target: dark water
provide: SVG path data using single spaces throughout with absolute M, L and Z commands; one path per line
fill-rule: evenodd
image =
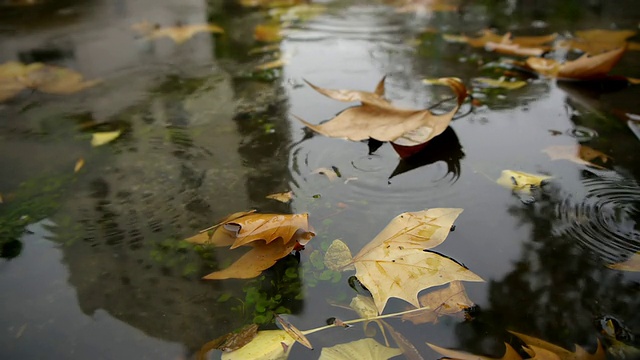
M 388 143 L 370 154 L 367 144 L 311 135 L 292 115 L 317 123 L 346 108 L 345 104 L 321 96 L 304 84 L 303 78 L 322 87 L 372 90 L 382 76 L 387 75 L 387 96 L 405 107 L 426 108 L 449 96 L 445 90 L 423 85 L 422 78 L 458 76 L 469 86 L 473 77 L 492 73 L 478 67 L 500 57 L 462 44 L 446 44 L 438 34 L 421 32 L 425 27 L 451 33 L 476 31 L 489 26 L 523 35 L 601 28 L 638 29 L 640 13 L 634 1 L 467 1 L 462 12 L 399 14 L 384 4 L 362 1 L 323 2 L 326 12 L 305 22 L 295 22 L 279 48 L 289 62 L 280 71 L 254 72 L 254 66 L 274 59 L 270 54 L 249 55 L 249 50 L 261 44 L 253 40 L 253 27 L 268 18 L 265 11 L 243 8 L 230 1 L 52 1 L 26 7 L 0 6 L 0 61 L 44 62 L 73 68 L 89 79 L 102 78 L 101 85 L 66 97 L 26 91 L 0 105 L 0 217 L 4 259 L 0 262 L 0 356 L 4 359 L 137 358 L 190 359 L 203 343 L 254 321 L 268 323 L 271 311 L 294 313 L 290 320 L 302 330 L 322 326 L 328 317 L 355 318 L 355 313 L 329 304 L 347 305 L 354 294 L 345 278 L 326 279 L 313 265 L 313 257 L 339 237 L 355 251 L 368 242 L 398 213 L 437 207 L 464 207 L 455 230 L 437 250 L 465 264 L 487 282 L 465 284 L 470 298 L 478 305 L 473 322 L 444 317 L 436 324 L 414 325 L 391 319 L 390 323 L 414 344 L 425 359 L 438 358 L 424 342 L 500 357 L 508 329 L 529 334 L 572 349 L 573 342 L 593 349 L 601 317 L 614 315 L 633 333 L 640 333 L 640 287 L 638 274 L 610 270 L 604 265 L 625 260 L 640 249 L 640 141 L 630 129 L 631 117 L 639 113 L 640 88 L 563 83 L 534 78 L 526 87 L 512 91 L 472 90 L 483 105 L 472 109 L 464 104 L 461 116 L 417 158 L 401 160 Z M 202 282 L 200 277 L 229 263 L 228 251 L 198 251 L 180 241 L 229 213 L 254 208 L 264 212 L 308 213 L 318 235 L 297 260 L 290 256 L 257 280 Z M 226 29 L 224 35 L 199 34 L 179 46 L 167 38 L 150 41 L 135 34 L 130 25 L 144 21 L 165 25 L 213 22 Z M 554 176 L 530 204 L 494 182 L 504 168 Z M 541 150 L 549 146 L 584 144 L 613 158 L 600 170 L 564 160 L 552 160 Z M 329 330 L 312 335 L 313 353 L 296 344 L 291 359 L 317 358 L 320 348 L 364 337 L 360 327 L 347 330 Z M 627 52 L 613 72 L 640 78 L 640 52 Z M 124 134 L 111 144 L 91 148 L 91 131 L 121 129 Z M 296 196 L 289 205 L 265 199 L 267 194 L 292 190 Z M 341 177 L 334 181 L 313 172 L 319 168 L 335 168 Z M 404 309 L 403 301 L 391 300 L 385 312 Z M 83 157 L 85 166 L 75 175 L 74 164 Z

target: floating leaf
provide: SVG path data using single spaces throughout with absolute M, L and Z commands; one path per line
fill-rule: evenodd
M 251 342 L 237 350 L 223 353 L 221 359 L 224 360 L 243 360 L 247 359 L 258 360 L 282 360 L 288 357 L 291 347 L 295 341 L 289 334 L 282 330 L 267 330 L 265 331 L 258 331 L 257 335 Z
M 356 270 L 352 262 L 353 258 L 350 250 L 348 246 L 343 242 L 339 239 L 335 239 L 331 244 L 327 250 L 324 257 L 324 265 L 328 268 L 337 271 L 341 271 Z
M 469 307 L 473 306 L 473 302 L 469 299 L 461 282 L 457 281 L 452 281 L 446 288 L 427 293 L 419 297 L 420 308 L 425 310 L 402 315 L 402 319 L 410 321 L 415 324 L 432 323 L 436 323 L 438 318 L 443 315 L 452 315 L 460 313 Z
M 594 78 L 605 77 L 609 72 L 621 58 L 625 51 L 624 46 L 618 49 L 592 56 L 586 54 L 576 60 L 560 63 L 552 59 L 531 57 L 526 60 L 526 66 L 540 74 L 549 77 L 563 79 L 590 79 Z
M 439 115 L 434 115 L 428 110 L 409 110 L 397 108 L 382 97 L 384 93 L 384 82 L 380 81 L 374 93 L 361 91 L 343 90 L 331 90 L 312 86 L 315 90 L 333 99 L 341 101 L 361 101 L 362 105 L 349 108 L 339 114 L 328 122 L 318 125 L 311 124 L 302 119 L 297 118 L 311 129 L 325 136 L 347 139 L 354 141 L 359 141 L 371 138 L 381 141 L 391 141 L 406 146 L 421 144 L 442 133 L 447 127 L 467 95 L 466 89 L 459 79 L 451 78 L 438 79 L 438 83 L 447 85 L 454 91 L 457 97 L 457 104 L 450 112 Z
M 512 90 L 518 89 L 527 85 L 527 81 L 510 81 L 503 79 L 505 78 L 498 79 L 484 78 L 480 77 L 478 78 L 474 78 L 473 81 L 479 83 L 485 87 L 494 88 L 502 88 Z
M 433 12 L 453 12 L 458 10 L 459 6 L 450 0 L 392 0 L 388 2 L 397 7 L 397 12 L 401 13 L 405 13 L 412 12 L 410 13 Z
M 308 348 L 313 350 L 313 347 L 310 342 L 302 332 L 290 323 L 278 315 L 276 318 L 277 322 L 282 326 L 283 330 L 287 332 L 291 337 L 304 346 Z
M 606 354 L 598 339 L 598 346 L 594 354 L 589 353 L 581 347 L 577 345 L 574 347 L 576 348 L 575 353 L 540 339 L 513 331 L 508 331 L 519 338 L 528 346 L 533 349 L 536 355 L 541 352 L 537 349 L 543 349 L 556 355 L 558 359 L 565 360 L 563 359 L 590 360 L 606 360 Z M 543 359 L 547 359 L 547 357 L 539 356 Z M 550 356 L 549 359 L 553 359 Z
M 367 338 L 322 349 L 319 360 L 342 360 L 365 359 L 385 360 L 393 357 L 402 354 L 401 350 L 397 348 L 392 348 L 382 345 L 375 340 L 370 338 Z
M 257 335 L 258 325 L 256 324 L 252 324 L 245 326 L 237 332 L 226 334 L 203 345 L 197 355 L 197 360 L 205 360 L 208 352 L 214 349 L 218 349 L 225 352 L 229 352 L 234 351 L 250 343 Z
M 504 356 L 499 359 L 476 355 L 460 351 L 452 350 L 436 346 L 436 345 L 427 342 L 427 344 L 430 348 L 449 359 L 462 360 L 521 360 L 522 358 L 509 344 L 505 343 L 505 348 L 506 348 Z M 540 358 L 539 360 L 547 359 L 550 360 L 555 360 L 552 358 Z
M 602 166 L 589 162 L 597 158 L 606 163 L 610 158 L 608 155 L 584 145 L 556 145 L 554 146 L 550 146 L 542 150 L 542 152 L 546 153 L 552 160 L 565 159 L 581 165 L 585 165 L 601 169 L 605 169 Z
M 623 262 L 614 264 L 607 265 L 609 268 L 617 270 L 636 272 L 640 272 L 640 252 L 637 252 L 630 257 L 630 258 Z
M 532 36 L 512 37 L 511 33 L 507 33 L 503 35 L 500 35 L 488 29 L 483 29 L 480 37 L 470 37 L 462 35 L 461 36 L 446 34 L 442 36 L 446 41 L 455 42 L 463 42 L 468 44 L 473 47 L 485 47 L 488 43 L 499 44 L 511 44 L 523 47 L 534 47 L 543 45 L 553 41 L 557 38 L 557 34 L 553 34 L 540 36 Z
M 255 67 L 255 70 L 259 70 L 259 71 L 275 69 L 284 67 L 288 62 L 288 60 L 283 58 L 280 58 L 275 60 L 259 65 Z
M 637 31 L 629 30 L 618 30 L 592 29 L 594 30 L 575 31 L 576 38 L 572 39 L 559 41 L 558 47 L 568 47 L 572 49 L 576 49 L 589 54 L 595 55 L 603 52 L 607 52 L 622 47 L 627 46 L 628 50 L 636 50 L 640 49 L 637 43 L 627 43 L 627 39 L 635 35 Z
M 511 170 L 503 170 L 500 177 L 497 181 L 497 183 L 505 187 L 513 189 L 514 191 L 526 194 L 530 194 L 532 187 L 540 187 L 543 181 L 550 179 L 551 176 L 532 174 L 529 173 Z
M 455 280 L 470 281 L 483 281 L 481 278 L 462 265 L 453 260 L 428 249 L 435 247 L 445 240 L 454 221 L 462 211 L 462 209 L 435 208 L 416 212 L 409 212 L 398 215 L 368 244 L 353 258 L 357 278 L 371 293 L 379 313 L 382 312 L 388 300 L 392 297 L 403 299 L 416 307 L 420 306 L 417 293 L 424 289 L 445 284 Z
M 79 158 L 76 163 L 74 167 L 74 173 L 76 173 L 83 167 L 85 162 L 83 158 Z
M 498 43 L 490 42 L 484 45 L 486 50 L 496 52 L 501 54 L 519 56 L 541 56 L 547 51 L 546 48 L 538 48 L 522 47 L 521 45 L 509 43 Z
M 114 131 L 93 133 L 92 136 L 91 145 L 95 147 L 101 146 L 111 142 L 116 139 L 121 135 L 122 131 L 123 130 L 116 130 Z
M 228 231 L 235 234 L 236 239 L 231 247 L 233 249 L 256 240 L 264 240 L 267 244 L 279 238 L 283 239 L 285 244 L 297 241 L 301 239 L 308 240 L 315 235 L 311 229 L 308 220 L 308 214 L 264 214 L 252 213 L 231 221 L 227 221 L 217 231 Z
M 224 33 L 224 30 L 219 26 L 212 24 L 192 24 L 190 25 L 182 25 L 167 27 L 156 28 L 148 32 L 147 37 L 150 39 L 155 39 L 163 37 L 168 37 L 178 44 L 184 43 L 195 35 L 202 32 L 217 33 Z
M 288 191 L 288 192 L 277 193 L 271 194 L 266 196 L 266 198 L 276 200 L 285 203 L 287 203 L 291 201 L 293 196 L 293 192 L 292 191 Z

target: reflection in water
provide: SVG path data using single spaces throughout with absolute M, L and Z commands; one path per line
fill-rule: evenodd
M 433 139 L 419 152 L 406 159 L 401 159 L 397 166 L 389 177 L 389 179 L 417 168 L 435 163 L 439 161 L 445 162 L 447 166 L 447 176 L 451 173 L 453 182 L 457 181 L 461 174 L 461 165 L 460 161 L 464 158 L 464 152 L 457 136 L 453 128 L 449 127 L 441 134 Z

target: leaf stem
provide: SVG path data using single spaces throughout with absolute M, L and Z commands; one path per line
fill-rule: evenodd
M 360 318 L 346 321 L 343 321 L 343 323 L 348 324 L 353 324 L 368 321 L 393 317 L 420 311 L 423 311 L 427 308 L 423 307 L 389 314 L 375 316 L 375 317 L 364 318 Z M 305 335 L 311 334 L 320 331 L 328 329 L 338 327 L 332 323 L 331 325 L 327 325 L 320 327 L 307 330 L 301 332 Z

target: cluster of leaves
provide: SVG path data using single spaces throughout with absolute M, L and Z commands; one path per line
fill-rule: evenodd
M 82 75 L 70 69 L 41 63 L 24 64 L 17 62 L 7 62 L 0 65 L 0 103 L 12 98 L 24 90 L 29 89 L 51 94 L 71 94 L 93 86 L 100 82 L 100 80 L 85 80 Z
M 640 50 L 640 44 L 626 41 L 626 39 L 635 35 L 635 31 L 619 30 L 599 30 L 579 31 L 574 38 L 558 40 L 558 35 L 531 36 L 515 37 L 510 33 L 500 35 L 490 30 L 484 29 L 479 37 L 471 37 L 463 35 L 454 35 L 446 34 L 442 37 L 449 42 L 462 42 L 474 47 L 482 47 L 489 51 L 510 55 L 527 57 L 524 61 L 511 63 L 512 64 L 546 77 L 562 80 L 597 80 L 609 78 L 608 74 L 615 65 L 619 62 L 626 50 Z M 582 56 L 574 60 L 559 61 L 548 55 L 559 56 L 559 53 L 567 53 L 567 49 L 581 52 Z M 639 79 L 625 78 L 631 83 L 638 83 Z M 547 45 L 555 41 L 555 46 Z

